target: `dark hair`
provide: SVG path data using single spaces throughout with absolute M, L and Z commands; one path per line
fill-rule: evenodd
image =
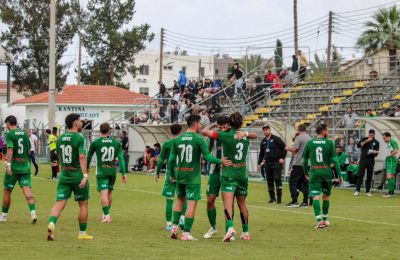
M 318 125 L 316 128 L 316 132 L 317 134 L 321 134 L 323 131 L 327 130 L 327 125 L 325 124 L 320 124 L 322 125 Z
M 306 131 L 306 127 L 305 124 L 300 124 L 298 127 L 298 131 L 301 132 L 305 132 Z
M 127 134 L 128 133 L 124 130 L 123 129 L 122 133 L 125 137 Z
M 189 116 L 187 120 L 187 123 L 188 127 L 192 127 L 195 123 L 197 123 L 201 121 L 201 117 L 198 115 L 193 115 L 193 114 Z
M 155 145 L 153 146 L 161 149 L 161 145 L 159 143 L 155 143 L 157 144 L 153 144 Z
M 15 126 L 17 124 L 17 120 L 15 116 L 9 115 L 11 116 L 9 116 L 5 119 L 5 123 L 9 123 L 11 126 Z
M 178 124 L 174 124 L 170 126 L 170 130 L 173 135 L 177 135 L 181 132 L 182 128 L 182 126 Z
M 375 130 L 371 129 L 370 129 L 368 133 L 371 134 L 375 134 Z
M 230 124 L 230 118 L 228 116 L 224 115 L 220 116 L 217 119 L 217 124 L 220 125 Z
M 387 137 L 391 137 L 391 134 L 389 132 L 385 132 L 381 135 Z
M 109 133 L 110 129 L 110 125 L 108 123 L 104 123 L 100 125 L 100 131 L 102 134 L 106 134 Z
M 262 130 L 267 129 L 271 129 L 269 125 L 264 125 L 262 129 Z
M 51 130 L 49 129 L 47 129 L 45 130 L 47 134 L 51 134 Z
M 58 130 L 58 128 L 57 127 L 53 127 L 52 129 L 52 133 L 55 134 L 57 134 Z
M 66 125 L 68 129 L 72 129 L 73 128 L 73 124 L 75 121 L 80 119 L 80 115 L 75 113 L 72 113 L 68 115 L 67 116 L 65 119 L 65 125 Z
M 242 115 L 238 112 L 234 112 L 234 113 L 230 115 L 230 124 L 232 128 L 236 129 L 240 129 L 243 124 L 243 119 Z

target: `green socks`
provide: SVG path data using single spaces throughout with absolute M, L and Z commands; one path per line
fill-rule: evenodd
M 395 189 L 395 179 L 393 178 L 388 178 L 388 188 L 390 192 L 393 192 Z
M 173 200 L 171 199 L 166 199 L 166 207 L 165 212 L 166 220 L 167 222 L 171 222 L 172 220 L 173 204 Z
M 321 210 L 320 204 L 320 200 L 313 200 L 313 206 L 314 212 L 317 222 L 318 222 L 322 221 Z
M 29 208 L 31 212 L 36 210 L 36 208 L 35 204 L 28 204 Z
M 180 217 L 182 214 L 182 212 L 174 211 L 173 212 L 173 219 L 172 217 L 173 224 L 178 225 L 179 223 Z
M 9 210 L 9 207 L 2 207 L 2 213 L 3 213 L 7 214 Z
M 216 208 L 214 208 L 212 209 L 207 211 L 207 214 L 209 222 L 212 228 L 213 226 L 214 230 L 216 226 Z
M 108 206 L 104 206 L 102 207 L 103 213 L 105 216 L 106 216 L 110 214 L 110 207 Z
M 249 230 L 249 224 L 243 224 L 242 229 L 243 227 L 243 232 L 248 232 Z
M 329 204 L 330 204 L 329 200 L 323 200 L 322 211 L 322 218 L 324 221 L 327 220 L 329 209 Z
M 230 228 L 234 226 L 234 224 L 233 220 L 227 220 L 226 223 L 226 231 Z
M 87 223 L 79 223 L 79 228 L 80 232 L 85 232 L 87 228 Z
M 57 217 L 53 216 L 50 216 L 49 221 L 49 223 L 54 223 L 55 225 L 57 221 Z
M 193 224 L 194 222 L 194 218 L 191 218 L 185 217 L 184 230 L 184 232 L 190 232 Z

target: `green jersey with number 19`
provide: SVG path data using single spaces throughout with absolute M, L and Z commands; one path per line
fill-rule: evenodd
M 186 132 L 174 140 L 170 156 L 168 162 L 168 169 L 170 172 L 172 177 L 176 178 L 177 183 L 182 184 L 201 184 L 201 172 L 200 170 L 201 158 L 202 153 L 205 159 L 205 160 L 212 163 L 221 164 L 221 160 L 216 158 L 212 156 L 208 149 L 208 146 L 203 137 L 202 137 L 196 133 L 190 132 Z M 175 171 L 172 169 L 175 165 Z M 172 163 L 176 160 L 176 164 Z
M 333 141 L 326 138 L 313 138 L 307 142 L 303 154 L 303 160 L 304 158 L 303 164 L 304 172 L 306 173 L 311 172 L 309 174 L 317 173 L 321 173 L 331 175 L 331 165 L 334 164 L 336 172 L 341 172 L 340 166 L 338 161 L 335 147 Z M 310 163 L 310 171 L 308 169 L 308 160 Z
M 30 160 L 29 155 L 31 147 L 29 138 L 26 132 L 19 129 L 13 129 L 6 134 L 6 144 L 7 148 L 13 148 L 13 154 L 11 164 L 11 171 L 15 174 L 30 174 L 31 168 Z
M 116 163 L 115 162 L 116 158 L 118 158 L 121 169 L 123 175 L 126 173 L 125 164 L 123 156 L 122 147 L 121 143 L 110 137 L 100 137 L 90 144 L 90 148 L 89 148 L 87 161 L 88 165 L 90 164 L 93 154 L 96 153 L 97 165 L 96 174 L 97 176 L 116 175 L 117 171 Z
M 86 154 L 84 137 L 80 134 L 75 132 L 68 132 L 61 135 L 57 140 L 57 153 L 60 158 L 61 172 L 59 176 L 59 182 L 68 183 L 74 183 L 82 181 L 83 175 L 82 170 L 80 164 L 80 155 L 85 155 Z
M 231 129 L 226 132 L 222 131 L 218 131 L 214 134 L 213 138 L 221 141 L 223 148 L 224 157 L 232 161 L 232 166 L 224 166 L 222 170 L 222 176 L 230 178 L 247 178 L 247 169 L 246 164 L 247 156 L 249 145 L 249 141 L 247 138 L 239 140 L 235 139 L 235 134 L 239 131 L 235 129 Z

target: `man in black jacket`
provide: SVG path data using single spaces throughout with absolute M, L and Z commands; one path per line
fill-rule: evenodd
M 266 137 L 262 141 L 260 147 L 260 151 L 258 161 L 258 169 L 260 172 L 261 167 L 265 167 L 265 172 L 266 174 L 270 199 L 268 203 L 274 203 L 281 204 L 282 194 L 282 182 L 281 177 L 282 173 L 282 169 L 285 159 L 287 152 L 285 148 L 285 144 L 282 139 L 276 136 L 272 135 L 270 127 L 267 125 L 263 127 L 264 136 Z M 276 189 L 276 193 L 277 197 L 275 197 L 275 187 Z

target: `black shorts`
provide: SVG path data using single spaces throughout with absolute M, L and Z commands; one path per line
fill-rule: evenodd
M 54 163 L 58 162 L 58 155 L 56 154 L 56 150 L 52 150 L 51 152 L 50 150 L 50 161 Z
M 3 147 L 5 148 L 1 148 L 3 154 L 6 155 L 7 153 L 7 148 Z

